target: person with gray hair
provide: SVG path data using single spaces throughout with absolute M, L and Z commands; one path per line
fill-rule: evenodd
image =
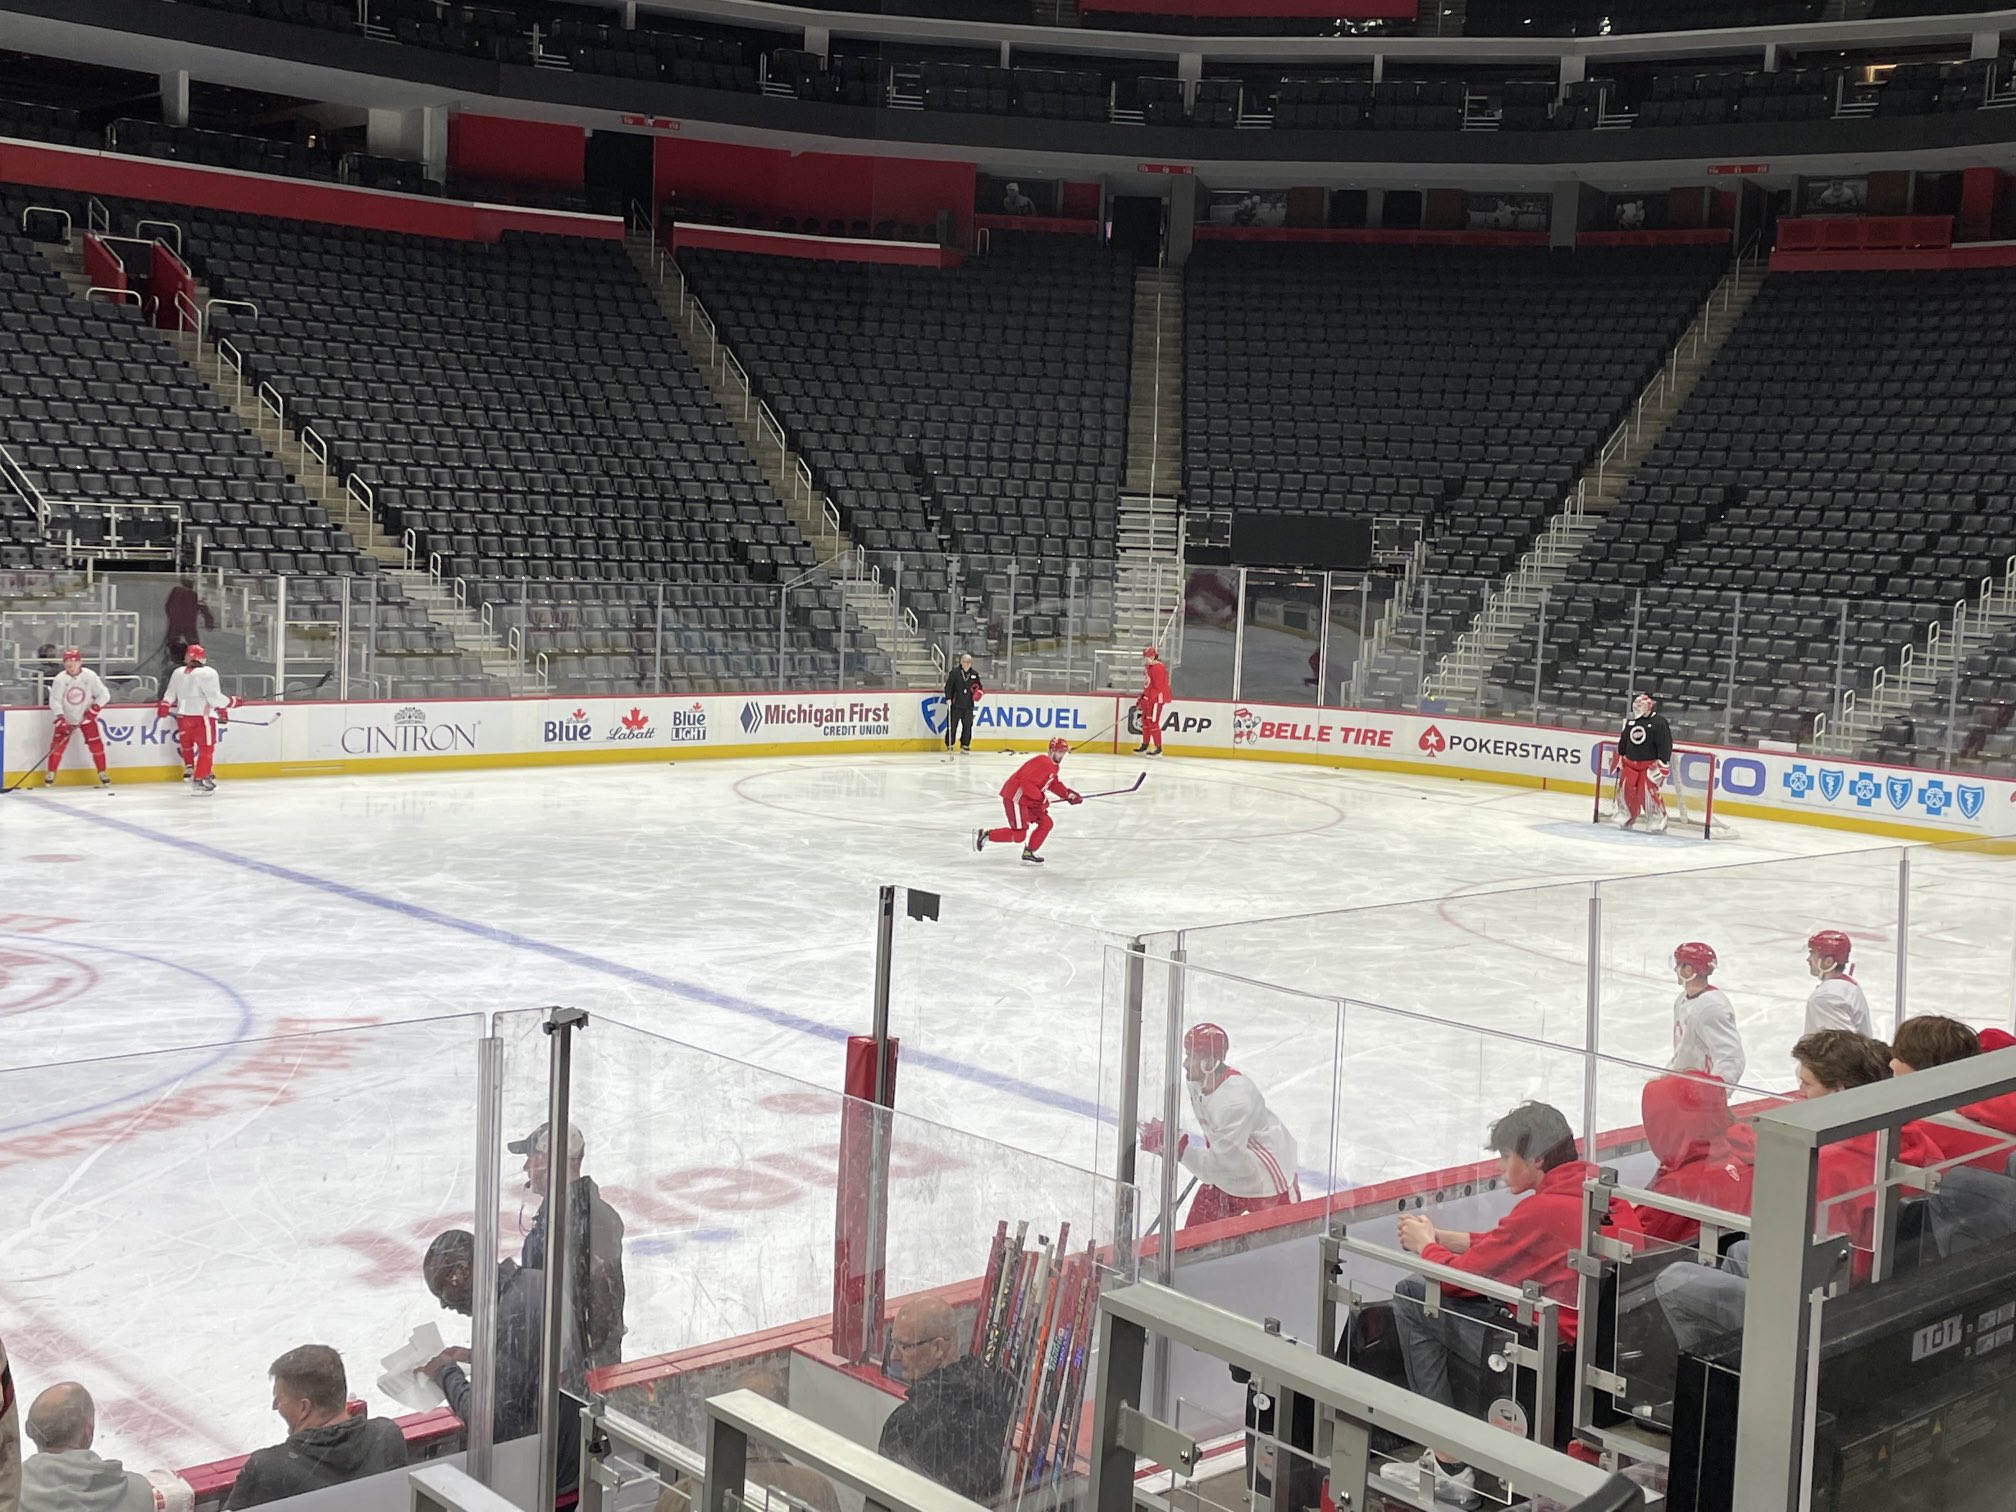
M 21 1468 L 21 1512 L 154 1512 L 154 1491 L 146 1476 L 125 1470 L 120 1461 L 101 1458 L 92 1449 L 95 1436 L 95 1403 L 84 1385 L 64 1381 L 42 1391 L 31 1405 L 25 1426 L 27 1436 L 39 1452 L 28 1458 Z
M 326 1345 L 309 1344 L 288 1351 L 271 1364 L 272 1405 L 290 1431 L 285 1443 L 253 1451 L 239 1471 L 224 1505 L 228 1512 L 403 1468 L 409 1460 L 404 1434 L 394 1421 L 350 1412 L 346 1373 L 339 1353 Z

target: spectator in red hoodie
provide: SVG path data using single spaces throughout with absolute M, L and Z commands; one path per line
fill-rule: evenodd
M 1899 1025 L 1891 1050 L 1891 1070 L 1898 1076 L 1973 1057 L 1986 1049 L 2008 1047 L 1990 1044 L 1990 1036 L 2009 1037 L 1995 1029 L 1979 1035 L 1970 1026 L 1950 1018 L 1933 1015 L 1913 1016 Z M 1944 1160 L 1958 1160 L 1982 1150 L 1989 1151 L 1969 1164 L 2001 1176 L 2009 1173 L 2012 1151 L 2008 1142 L 1984 1133 L 1974 1133 L 1927 1121 L 1912 1126 L 1937 1145 Z M 2004 1134 L 2016 1136 L 2016 1092 L 1956 1109 L 1959 1116 Z
M 1641 1096 L 1642 1120 L 1650 1147 L 1661 1162 L 1648 1190 L 1743 1215 L 1749 1214 L 1754 1177 L 1755 1139 L 1753 1128 L 1730 1115 L 1724 1086 L 1713 1077 L 1667 1075 L 1648 1082 Z M 1693 1244 L 1701 1228 L 1697 1221 L 1642 1204 L 1634 1210 L 1646 1237 L 1674 1245 Z
M 1493 1229 L 1477 1233 L 1439 1229 L 1425 1214 L 1408 1214 L 1398 1221 L 1401 1245 L 1424 1259 L 1513 1286 L 1538 1281 L 1545 1296 L 1569 1303 L 1576 1297 L 1578 1280 L 1565 1258 L 1580 1246 L 1584 1186 L 1597 1169 L 1581 1159 L 1568 1120 L 1553 1106 L 1529 1100 L 1501 1117 L 1491 1129 L 1486 1146 L 1499 1154 L 1502 1183 L 1518 1200 Z M 1444 1288 L 1439 1317 L 1425 1313 L 1426 1283 L 1411 1275 L 1396 1287 L 1395 1316 L 1410 1390 L 1447 1405 L 1454 1405 L 1447 1368 L 1452 1353 L 1474 1354 L 1482 1337 L 1477 1320 L 1489 1319 L 1504 1327 L 1501 1305 L 1453 1287 Z M 1481 1499 L 1470 1467 L 1427 1452 L 1415 1463 L 1384 1466 L 1381 1476 L 1458 1506 L 1476 1506 Z M 1612 1200 L 1607 1228 L 1635 1239 L 1639 1233 L 1633 1209 L 1620 1200 Z M 1558 1312 L 1563 1343 L 1576 1339 L 1577 1313 L 1568 1305 Z
M 1733 1245 L 1718 1267 L 1679 1264 L 1661 1271 L 1655 1284 L 1658 1300 L 1682 1349 L 1695 1351 L 1712 1338 L 1741 1326 L 1747 1289 L 1748 1240 Z M 1851 1281 L 1858 1285 L 1869 1276 L 1874 1238 L 1875 1133 L 1871 1133 L 1823 1146 L 1818 1155 L 1815 1228 L 1818 1233 L 1844 1235 L 1851 1243 Z M 1828 1029 L 1806 1035 L 1793 1046 L 1800 1099 L 1811 1099 L 1890 1078 L 1889 1046 L 1850 1030 Z M 1903 1127 L 1896 1145 L 1896 1159 L 1909 1166 L 1931 1165 L 1939 1159 L 1937 1148 L 1914 1124 Z

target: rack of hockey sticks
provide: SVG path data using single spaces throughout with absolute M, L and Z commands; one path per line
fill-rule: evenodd
M 1054 1244 L 1044 1235 L 1029 1247 L 1027 1222 L 1017 1224 L 1011 1238 L 1006 1220 L 997 1223 L 969 1350 L 1000 1371 L 1011 1385 L 1015 1409 L 1003 1448 L 1006 1472 L 1001 1506 L 1020 1508 L 1027 1497 L 1036 1508 L 1052 1502 L 1076 1461 L 1091 1335 L 1096 1316 L 1099 1281 L 1095 1247 L 1089 1244 L 1075 1255 L 1069 1249 L 1069 1223 L 1061 1226 Z

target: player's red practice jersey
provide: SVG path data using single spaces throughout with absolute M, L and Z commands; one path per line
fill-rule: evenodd
M 1146 683 L 1138 702 L 1151 709 L 1158 709 L 1168 704 L 1172 698 L 1168 668 L 1159 661 L 1150 661 L 1145 664 Z
M 1039 753 L 1021 765 L 1010 777 L 999 792 L 1003 798 L 1023 797 L 1041 800 L 1046 789 L 1057 798 L 1067 798 L 1070 790 L 1062 783 L 1058 765 L 1047 753 Z

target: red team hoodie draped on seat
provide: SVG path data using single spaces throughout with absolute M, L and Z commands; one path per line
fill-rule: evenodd
M 1991 1151 L 1969 1164 L 1997 1174 L 2007 1174 L 2016 1155 L 2006 1144 L 1991 1137 L 1922 1120 L 1908 1128 L 1919 1131 L 1936 1146 L 1945 1160 L 1959 1159 L 1982 1150 Z M 2016 1093 L 2009 1093 L 1954 1110 L 1960 1116 L 2006 1135 L 2016 1136 Z M 2016 1047 L 2016 1038 L 1999 1029 L 1987 1029 L 1980 1033 L 1979 1042 L 1982 1053 Z
M 1728 1109 L 1725 1089 L 1717 1080 L 1668 1075 L 1649 1082 L 1641 1095 L 1641 1114 L 1647 1142 L 1661 1164 L 1649 1186 L 1649 1191 L 1745 1216 L 1751 1212 L 1755 1157 L 1755 1131 L 1747 1124 L 1735 1120 Z M 1648 1206 L 1635 1208 L 1640 1228 L 1648 1238 L 1678 1245 L 1695 1243 L 1701 1229 L 1698 1221 Z

